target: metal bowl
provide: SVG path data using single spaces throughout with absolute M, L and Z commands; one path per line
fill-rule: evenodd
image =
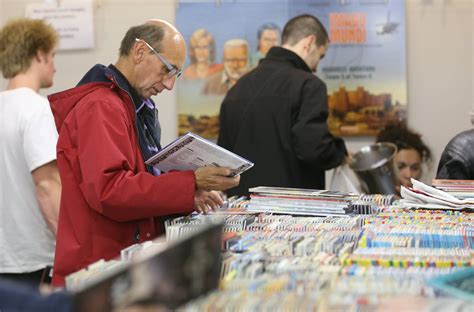
M 362 148 L 354 155 L 350 166 L 354 171 L 359 179 L 365 192 L 373 194 L 397 194 L 395 187 L 397 178 L 394 170 L 393 159 L 397 152 L 397 148 L 395 144 L 384 142 L 376 143 Z

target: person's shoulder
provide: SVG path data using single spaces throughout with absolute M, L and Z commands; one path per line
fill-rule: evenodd
M 84 95 L 83 102 L 102 103 L 107 103 L 111 105 L 118 105 L 122 107 L 124 101 L 123 97 L 128 96 L 127 92 L 112 84 L 107 85 L 100 85 L 90 90 L 90 92 Z M 121 95 L 122 91 L 124 93 Z
M 463 131 L 456 135 L 456 137 L 461 137 L 468 138 L 472 140 L 474 139 L 474 129 L 471 129 Z
M 197 76 L 196 69 L 196 65 L 194 64 L 190 64 L 183 72 L 183 78 L 188 79 L 195 79 Z
M 461 148 L 459 149 L 462 150 L 467 146 L 474 147 L 474 129 L 470 129 L 461 132 L 455 135 L 448 143 L 446 147 L 447 149 L 455 147 Z
M 276 66 L 273 64 L 269 65 L 274 68 L 273 71 L 280 73 L 279 77 L 287 77 L 287 79 L 292 79 L 299 82 L 307 82 L 315 84 L 324 83 L 323 81 L 312 72 L 296 66 L 293 64 L 287 63 L 283 63 Z
M 224 70 L 224 65 L 219 63 L 214 63 L 209 66 L 209 74 L 207 75 L 211 75 L 217 72 L 220 72 Z
M 45 108 L 49 108 L 49 103 L 46 97 L 41 95 L 35 91 L 29 88 L 23 87 L 12 90 L 9 90 L 2 92 L 5 100 L 8 101 L 14 101 L 17 108 L 25 107 L 32 112 L 37 110 L 41 110 Z
M 70 90 L 64 94 L 60 95 L 68 97 L 62 100 L 73 106 L 75 111 L 80 115 L 84 113 L 92 111 L 96 113 L 112 111 L 121 112 L 125 112 L 126 108 L 123 97 L 129 96 L 122 90 L 117 86 L 112 83 L 98 83 L 94 82 L 94 83 L 85 84 Z M 123 95 L 119 94 L 123 92 Z
M 206 80 L 209 82 L 216 82 L 216 81 L 220 82 L 222 80 L 223 74 L 224 73 L 223 69 L 219 70 L 214 72 L 215 73 L 210 74 Z
M 27 87 L 20 87 L 15 89 L 3 91 L 0 93 L 5 96 L 15 98 L 13 97 L 20 98 L 26 98 L 41 99 L 45 99 L 45 97 L 44 97 L 32 89 Z
M 305 71 L 304 70 L 304 75 L 303 73 L 302 78 L 306 84 L 307 83 L 310 86 L 316 88 L 326 87 L 326 83 L 319 77 L 313 73 Z

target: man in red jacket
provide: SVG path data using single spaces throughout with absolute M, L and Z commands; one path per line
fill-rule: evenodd
M 180 74 L 185 58 L 185 45 L 183 37 L 177 29 L 165 21 L 153 20 L 129 29 L 121 43 L 119 59 L 113 66 L 96 65 L 82 78 L 77 87 L 49 96 L 59 136 L 57 151 L 57 160 L 63 185 L 58 230 L 53 279 L 53 285 L 58 286 L 64 285 L 64 277 L 100 259 L 110 259 L 118 256 L 121 249 L 153 238 L 164 231 L 159 217 L 178 213 L 207 212 L 208 207 L 215 207 L 223 201 L 214 190 L 223 190 L 236 186 L 239 182 L 239 177 L 231 178 L 229 168 L 205 167 L 194 171 L 179 171 L 162 174 L 145 165 L 143 161 L 160 150 L 160 128 L 156 116 L 155 103 L 149 98 L 165 90 L 171 90 Z

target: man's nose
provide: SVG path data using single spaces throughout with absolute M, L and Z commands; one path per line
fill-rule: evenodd
M 176 80 L 176 76 L 171 76 L 173 77 L 168 77 L 163 80 L 163 84 L 167 90 L 172 90 L 174 86 Z

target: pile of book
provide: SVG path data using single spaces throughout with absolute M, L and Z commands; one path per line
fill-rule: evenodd
M 317 216 L 346 216 L 350 211 L 349 206 L 353 200 L 358 198 L 358 194 L 345 193 L 333 191 L 307 189 L 272 187 L 257 187 L 249 189 L 251 195 L 247 210 L 254 212 L 261 212 L 281 214 Z

